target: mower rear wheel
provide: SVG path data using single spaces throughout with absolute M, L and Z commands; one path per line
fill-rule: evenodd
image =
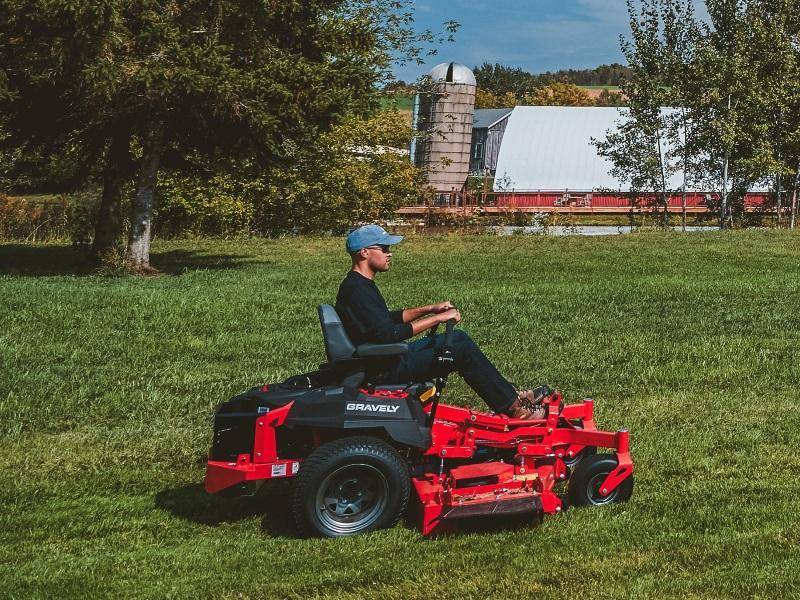
M 585 457 L 577 464 L 569 481 L 568 498 L 571 506 L 593 506 L 624 502 L 630 499 L 633 489 L 633 475 L 629 476 L 607 495 L 601 495 L 600 486 L 605 479 L 618 465 L 618 460 L 614 454 L 593 454 Z
M 300 534 L 309 537 L 343 537 L 394 526 L 403 515 L 407 507 L 410 490 L 410 483 L 408 465 L 396 450 L 378 438 L 366 437 L 351 437 L 334 441 L 319 447 L 302 463 L 293 485 L 290 507 L 291 516 Z

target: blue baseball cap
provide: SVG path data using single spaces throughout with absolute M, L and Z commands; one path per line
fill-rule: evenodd
M 352 253 L 369 246 L 378 245 L 394 245 L 404 240 L 404 236 L 392 235 L 385 231 L 385 229 L 376 224 L 370 224 L 362 226 L 351 231 L 348 235 L 346 241 L 346 252 Z

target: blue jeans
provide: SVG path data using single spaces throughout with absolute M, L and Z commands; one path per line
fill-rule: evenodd
M 409 344 L 409 351 L 394 369 L 385 375 L 383 382 L 388 383 L 420 382 L 447 375 L 454 371 L 460 374 L 465 381 L 486 403 L 494 411 L 500 413 L 505 412 L 518 396 L 515 389 L 500 373 L 465 332 L 457 329 L 453 331 L 452 342 L 453 363 L 441 365 L 435 360 L 445 342 L 445 334 L 424 337 Z

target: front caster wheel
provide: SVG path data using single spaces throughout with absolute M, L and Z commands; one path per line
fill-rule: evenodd
M 401 518 L 407 507 L 410 489 L 410 482 L 407 464 L 392 447 L 377 438 L 365 437 L 342 438 L 320 446 L 302 464 L 294 482 L 290 505 L 291 516 L 300 534 L 313 537 L 344 537 L 393 526 Z
M 567 479 L 571 478 L 572 474 L 579 463 L 587 457 L 597 453 L 597 446 L 587 446 L 572 457 L 566 457 L 562 459 L 567 470 Z
M 608 495 L 604 496 L 600 494 L 600 487 L 605 478 L 619 465 L 616 456 L 611 454 L 596 454 L 586 456 L 576 465 L 569 481 L 568 494 L 570 506 L 584 506 L 601 505 L 624 502 L 630 499 L 633 489 L 633 475 L 626 479 Z

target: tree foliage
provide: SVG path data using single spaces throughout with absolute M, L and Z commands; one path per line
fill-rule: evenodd
M 81 184 L 94 172 L 103 180 L 104 193 L 97 230 L 121 220 L 113 214 L 121 202 L 120 190 L 127 180 L 136 179 L 128 257 L 135 266 L 148 267 L 153 195 L 159 169 L 179 169 L 187 156 L 200 156 L 212 163 L 235 156 L 269 171 L 309 160 L 319 136 L 349 118 L 372 114 L 380 104 L 378 84 L 389 79 L 393 60 L 422 60 L 422 45 L 434 37 L 430 32 L 414 33 L 408 0 L 287 0 L 280 2 L 145 0 L 134 3 L 112 0 L 93 3 L 39 0 L 0 0 L 0 13 L 10 17 L 0 22 L 0 57 L 3 113 L 10 115 L 10 141 L 18 147 L 41 148 L 50 153 L 71 145 L 78 149 Z M 116 240 L 116 230 L 102 238 Z M 456 25 L 448 23 L 445 29 L 451 33 Z
M 313 152 L 304 153 L 298 162 L 263 171 L 252 161 L 222 161 L 210 166 L 199 156 L 193 156 L 181 170 L 165 169 L 160 173 L 154 223 L 155 232 L 162 236 L 174 236 L 193 233 L 232 236 L 245 231 L 266 235 L 290 231 L 306 233 L 345 229 L 354 223 L 389 218 L 402 203 L 415 195 L 421 183 L 419 171 L 409 162 L 404 149 L 408 147 L 412 134 L 410 124 L 401 112 L 387 109 L 367 118 L 351 116 L 319 136 Z
M 520 97 L 515 92 L 509 91 L 502 95 L 498 95 L 478 87 L 476 93 L 475 107 L 479 109 L 484 108 L 504 108 L 519 105 L 574 106 L 621 106 L 626 104 L 626 100 L 623 94 L 615 91 L 603 90 L 596 98 L 592 97 L 586 89 L 576 85 L 567 83 L 553 83 L 537 89 Z
M 667 181 L 671 171 L 665 140 L 667 133 L 667 116 L 661 108 L 667 104 L 669 93 L 668 73 L 660 68 L 663 62 L 664 48 L 661 25 L 663 0 L 643 0 L 635 5 L 633 0 L 627 0 L 630 17 L 631 38 L 621 38 L 621 49 L 627 60 L 631 71 L 630 76 L 622 85 L 628 107 L 627 118 L 620 122 L 616 130 L 609 132 L 605 140 L 596 141 L 599 152 L 612 160 L 614 166 L 611 172 L 616 179 L 627 183 L 632 200 L 636 202 L 644 192 L 658 191 L 661 205 L 666 219 L 668 198 Z
M 608 65 L 601 65 L 593 69 L 568 69 L 538 74 L 532 74 L 518 67 L 512 67 L 499 64 L 484 63 L 473 69 L 478 87 L 497 96 L 501 97 L 510 92 L 521 98 L 532 93 L 537 89 L 556 83 L 566 83 L 581 86 L 620 86 L 629 74 L 629 70 L 626 66 L 615 63 Z
M 743 221 L 745 193 L 756 185 L 771 185 L 780 206 L 783 189 L 791 187 L 795 199 L 800 161 L 797 144 L 800 127 L 800 6 L 789 0 L 706 0 L 709 22 L 695 20 L 691 0 L 644 0 L 628 4 L 631 21 L 631 38 L 622 40 L 622 47 L 631 68 L 631 76 L 623 86 L 630 109 L 629 117 L 597 147 L 614 161 L 615 174 L 649 190 L 660 190 L 664 199 L 670 191 L 656 183 L 677 170 L 684 172 L 683 190 L 691 184 L 720 193 L 720 225 Z M 676 108 L 669 115 L 660 109 L 666 105 Z M 663 139 L 671 141 L 665 153 Z
M 333 229 L 344 230 L 356 223 L 390 218 L 403 203 L 413 199 L 422 186 L 421 173 L 408 161 L 407 151 L 412 135 L 412 130 L 405 117 L 398 111 L 386 111 L 369 118 L 349 118 L 320 137 L 316 152 L 290 167 L 276 172 L 269 182 L 271 188 L 258 205 L 257 228 L 265 232 L 292 230 L 307 232 Z
M 522 103 L 514 91 L 509 91 L 502 95 L 498 95 L 482 88 L 476 88 L 475 109 L 492 108 L 510 108 Z
M 553 83 L 538 89 L 526 98 L 525 104 L 537 105 L 566 106 L 594 106 L 595 102 L 589 94 L 582 88 L 576 85 L 568 83 Z

